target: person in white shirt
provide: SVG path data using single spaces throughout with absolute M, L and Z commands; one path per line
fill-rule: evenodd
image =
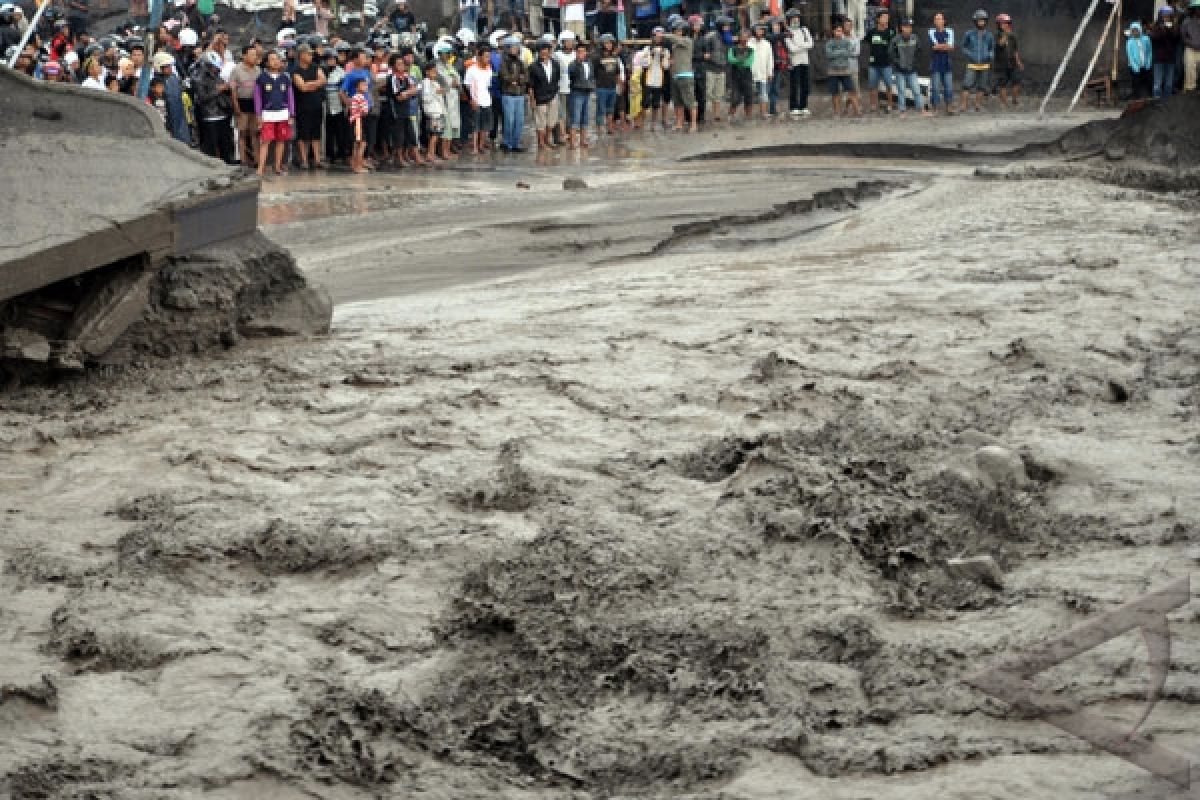
M 768 112 L 770 99 L 769 90 L 774 71 L 774 57 L 771 44 L 765 37 L 766 27 L 764 23 L 760 22 L 754 25 L 752 38 L 748 44 L 753 52 L 753 62 L 751 66 L 751 73 L 754 84 L 754 91 L 760 107 L 760 118 L 764 119 L 770 116 Z
M 426 122 L 429 136 L 428 149 L 428 157 L 431 164 L 441 164 L 443 159 L 439 157 L 439 144 L 444 133 L 446 116 L 445 90 L 438 78 L 439 64 L 434 60 L 425 67 L 424 76 L 420 86 L 420 94 L 422 109 Z
M 569 30 L 562 30 L 558 37 L 559 49 L 554 52 L 554 59 L 560 66 L 559 101 L 559 119 L 555 134 L 556 144 L 561 145 L 566 143 L 570 126 L 569 113 L 570 78 L 569 68 L 576 58 L 575 50 L 576 34 Z
M 84 64 L 84 71 L 87 77 L 82 83 L 83 88 L 96 89 L 106 92 L 106 87 L 102 77 L 103 73 L 103 69 L 98 60 L 94 57 L 89 57 Z
M 476 154 L 484 152 L 490 148 L 487 142 L 492 123 L 492 101 L 490 89 L 493 77 L 490 58 L 490 44 L 484 41 L 478 45 L 475 63 L 467 69 L 464 79 L 464 85 L 468 93 L 471 108 L 475 115 L 474 135 L 470 152 Z
M 788 27 L 784 36 L 785 45 L 789 55 L 790 81 L 789 114 L 794 117 L 809 116 L 808 102 L 810 88 L 809 53 L 815 44 L 811 33 L 803 23 L 800 12 L 792 8 L 787 14 Z

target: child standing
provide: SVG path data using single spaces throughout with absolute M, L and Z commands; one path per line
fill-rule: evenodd
M 369 80 L 361 77 L 355 85 L 349 111 L 349 119 L 353 132 L 354 142 L 351 163 L 352 171 L 356 173 L 364 173 L 368 171 L 365 166 L 365 159 L 366 141 L 364 127 L 364 121 L 369 109 L 369 103 L 367 95 L 369 88 Z
M 427 151 L 430 164 L 439 164 L 448 157 L 442 138 L 445 130 L 446 109 L 445 104 L 445 90 L 438 78 L 439 64 L 432 62 L 425 68 L 424 77 L 421 83 L 421 102 L 428 129 L 429 138 Z M 439 159 L 439 143 L 443 146 L 442 155 Z

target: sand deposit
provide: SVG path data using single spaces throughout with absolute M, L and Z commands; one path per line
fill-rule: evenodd
M 663 163 L 579 169 L 589 188 L 564 193 L 561 170 L 525 169 L 521 208 L 504 204 L 515 171 L 447 178 L 431 216 L 460 203 L 478 209 L 466 231 L 346 238 L 362 250 L 343 255 L 309 218 L 269 229 L 344 299 L 328 337 L 264 343 L 0 396 L 0 629 L 7 658 L 0 662 L 0 775 L 12 797 L 720 797 L 725 798 L 1176 797 L 1175 787 L 963 682 L 992 662 L 1188 573 L 1199 554 L 1200 333 L 1195 324 L 1200 236 L 1176 198 L 1079 179 L 981 181 L 969 165 L 886 166 L 749 159 L 697 167 Z M 1113 719 L 1135 721 L 1146 695 L 1145 646 L 1132 632 L 1040 675 L 1035 682 Z M 1190 606 L 1171 615 L 1174 646 L 1165 692 L 1144 730 L 1178 753 L 1200 753 L 1193 712 L 1200 695 L 1200 626 Z M 438 241 L 454 242 L 479 263 L 514 242 L 545 268 L 457 273 L 480 284 L 387 298 L 407 280 L 436 282 Z M 336 229 L 389 231 L 405 210 L 394 205 L 334 217 Z M 741 205 L 677 208 L 670 193 L 647 195 L 647 181 L 699 198 L 721 183 Z M 563 196 L 596 223 L 550 236 L 530 228 L 568 224 Z M 364 255 L 390 249 L 389 274 L 360 270 Z M 638 210 L 624 237 L 614 235 L 620 208 Z M 996 571 L 951 564 L 989 556 Z M 395 193 L 434 193 L 419 180 Z

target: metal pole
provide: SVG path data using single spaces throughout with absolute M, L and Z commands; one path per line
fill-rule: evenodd
M 1117 33 L 1114 37 L 1113 46 L 1113 53 L 1110 76 L 1114 85 L 1117 83 L 1122 24 L 1123 20 L 1123 0 L 1117 0 Z
M 161 24 L 163 8 L 166 0 L 151 0 L 151 16 L 145 36 L 145 58 L 138 84 L 137 94 L 138 100 L 144 100 L 148 97 L 149 88 L 153 72 L 153 65 L 152 60 L 157 40 L 158 30 Z
M 1044 97 L 1039 110 L 1039 118 L 1044 117 L 1046 107 L 1063 76 L 1067 66 L 1084 32 L 1098 5 L 1101 0 L 1093 0 L 1067 50 L 1049 89 Z
M 21 39 L 13 56 L 9 60 L 7 64 L 8 68 L 14 68 L 15 64 L 21 53 L 36 30 L 45 11 L 51 5 L 50 0 L 43 0 L 39 6 L 34 16 L 28 26 L 25 33 Z
M 1113 23 L 1116 18 L 1121 6 L 1118 0 L 1107 22 L 1097 47 L 1075 94 L 1067 110 L 1068 115 L 1072 112 L 1085 89 L 1100 55 L 1105 45 Z

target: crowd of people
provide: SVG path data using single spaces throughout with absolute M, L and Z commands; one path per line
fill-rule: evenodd
M 733 13 L 673 14 L 640 40 L 629 39 L 612 0 L 601 0 L 590 25 L 563 12 L 561 31 L 535 37 L 502 29 L 478 33 L 479 21 L 426 43 L 422 26 L 403 0 L 352 43 L 330 29 L 327 3 L 316 3 L 317 33 L 301 36 L 294 29 L 295 3 L 286 0 L 281 28 L 273 39 L 253 38 L 235 51 L 209 0 L 198 0 L 177 17 L 167 18 L 156 31 L 147 102 L 159 112 L 170 135 L 227 162 L 283 174 L 288 168 L 321 169 L 334 164 L 359 172 L 388 167 L 440 164 L 466 154 L 525 151 L 527 121 L 538 150 L 587 149 L 596 139 L 636 130 L 695 132 L 701 125 L 784 116 L 799 120 L 809 116 L 813 64 L 822 63 L 834 116 L 887 112 L 934 115 L 1019 105 L 1024 65 L 1012 17 L 976 10 L 969 27 L 957 33 L 938 12 L 931 28 L 918 33 L 911 18 L 892 19 L 887 0 L 877 0 L 860 33 L 849 16 L 831 18 L 829 28 L 814 34 L 797 8 L 772 17 Z M 97 41 L 86 31 L 86 0 L 70 0 L 65 11 L 52 7 L 20 53 L 8 50 L 18 69 L 41 80 L 69 82 L 100 90 L 137 94 L 147 52 L 142 32 L 132 25 Z M 1194 89 L 1200 64 L 1200 0 L 1192 0 L 1186 15 L 1164 5 L 1146 31 L 1137 21 L 1128 27 L 1126 52 L 1134 94 L 1170 95 L 1180 62 L 1184 90 Z M 18 6 L 0 6 L 0 44 L 20 38 L 24 19 Z M 954 55 L 966 63 L 956 81 Z

